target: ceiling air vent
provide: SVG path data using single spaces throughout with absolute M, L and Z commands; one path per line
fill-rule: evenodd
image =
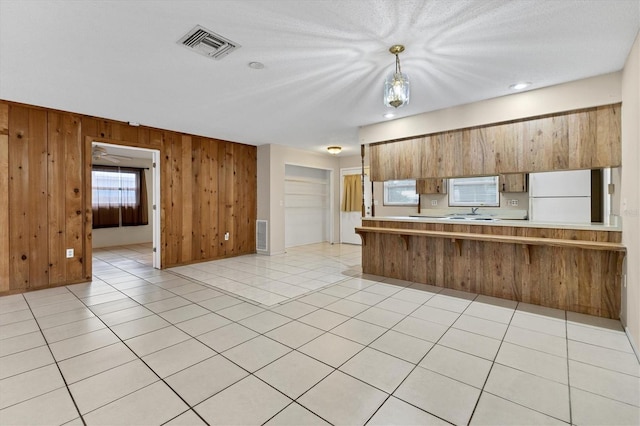
M 200 54 L 216 59 L 220 59 L 241 46 L 240 45 L 212 32 L 201 26 L 197 25 L 179 40 L 178 43 Z

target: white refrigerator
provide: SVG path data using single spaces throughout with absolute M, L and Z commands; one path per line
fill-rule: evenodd
M 576 171 L 568 171 L 533 173 L 529 174 L 529 219 L 533 221 L 569 223 L 591 223 L 591 170 L 578 170 Z

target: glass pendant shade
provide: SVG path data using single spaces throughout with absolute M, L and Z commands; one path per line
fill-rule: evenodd
M 397 108 L 409 104 L 410 98 L 410 83 L 405 73 L 398 72 L 394 72 L 389 74 L 384 83 L 384 102 L 385 106 Z
M 394 45 L 389 50 L 389 52 L 396 56 L 395 71 L 389 74 L 384 83 L 384 88 L 383 99 L 385 106 L 390 107 L 398 108 L 408 104 L 410 100 L 410 83 L 406 74 L 402 73 L 398 54 L 404 51 L 404 46 L 400 45 Z

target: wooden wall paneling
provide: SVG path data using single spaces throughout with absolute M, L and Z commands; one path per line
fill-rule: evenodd
M 198 250 L 200 253 L 200 259 L 207 259 L 211 258 L 211 220 L 211 160 L 209 144 L 209 140 L 201 138 L 199 140 L 199 150 L 197 160 L 200 164 L 199 169 L 199 181 L 196 187 L 199 194 L 198 201 L 199 210 L 193 213 L 198 215 L 200 226 L 200 235 L 198 239 L 200 246 Z
M 9 105 L 0 101 L 0 292 L 4 292 L 10 290 L 10 274 L 9 269 L 10 243 L 9 234 L 10 230 L 9 215 L 9 120 Z
M 182 165 L 181 158 L 181 139 L 179 134 L 170 133 L 171 147 L 171 192 L 170 237 L 170 264 L 180 264 L 184 261 L 181 256 L 183 239 L 182 234 L 182 205 L 183 201 L 182 186 L 182 179 L 187 177 L 182 175 L 181 170 Z
M 6 134 L 0 134 L 0 292 L 4 292 L 10 290 L 10 269 L 9 265 L 10 247 L 9 196 L 9 136 Z M 6 105 L 0 104 L 0 110 Z
M 75 257 L 67 259 L 64 252 L 59 254 L 63 256 L 60 260 L 66 264 L 66 283 L 91 279 L 93 262 L 92 255 L 93 251 L 90 243 L 92 235 L 93 213 L 91 206 L 91 141 L 83 140 L 81 135 L 82 130 L 80 117 L 76 115 L 61 113 L 60 122 L 60 134 L 64 137 L 65 151 L 64 163 L 56 167 L 64 167 L 64 182 L 59 182 L 63 185 L 65 210 L 65 248 L 73 248 Z
M 67 259 L 67 278 L 71 277 L 74 281 L 79 280 L 82 275 L 85 280 L 92 280 L 92 263 L 93 259 L 92 238 L 93 213 L 92 208 L 92 137 L 82 137 L 82 118 L 77 116 L 68 116 L 67 126 L 68 134 L 67 158 L 70 158 L 71 164 L 66 172 L 65 181 L 67 222 L 66 227 L 66 238 L 68 247 L 72 247 L 76 250 L 81 250 L 81 255 L 77 255 L 72 259 Z M 80 215 L 84 207 L 84 216 Z M 80 189 L 79 193 L 76 188 Z
M 28 288 L 29 282 L 29 222 L 28 218 L 29 170 L 29 110 L 24 107 L 11 105 L 9 117 L 9 200 L 9 217 L 10 227 L 9 231 L 10 245 L 10 290 L 23 290 Z
M 180 169 L 180 173 L 182 178 L 180 191 L 182 196 L 182 201 L 180 205 L 182 221 L 181 234 L 182 243 L 180 256 L 182 263 L 196 259 L 195 255 L 192 251 L 193 245 L 193 214 L 193 198 L 192 183 L 194 179 L 192 165 L 192 136 L 182 135 L 180 139 L 180 158 L 181 162 Z
M 257 211 L 257 204 L 256 195 L 251 191 L 246 191 L 246 188 L 255 187 L 257 178 L 256 173 L 257 151 L 255 147 L 244 145 L 237 145 L 233 147 L 235 151 L 234 192 L 234 234 L 236 235 L 235 246 L 237 250 L 237 254 L 255 253 L 255 222 L 254 218 Z
M 47 204 L 49 227 L 48 225 L 49 265 L 49 285 L 66 284 L 66 240 L 65 236 L 66 224 L 66 201 L 65 184 L 66 168 L 65 161 L 66 157 L 63 115 L 59 113 L 49 112 L 48 117 L 48 163 L 47 167 L 48 179 L 48 199 Z
M 415 238 L 411 237 L 409 240 L 409 251 L 410 255 L 408 271 L 409 273 L 408 280 L 415 282 L 426 282 L 427 280 L 429 268 L 429 264 L 433 262 L 433 257 L 434 253 L 430 252 L 427 246 L 427 239 L 423 238 Z
M 172 144 L 173 142 L 172 133 L 164 131 L 162 136 L 163 140 L 163 148 L 162 153 L 163 162 L 161 172 L 164 179 L 161 184 L 164 189 L 162 191 L 162 202 L 164 214 L 163 227 L 163 248 L 162 257 L 164 258 L 163 265 L 166 267 L 177 264 L 177 259 L 175 255 L 176 251 L 175 245 L 177 236 L 174 235 L 172 220 L 174 204 L 173 197 L 174 190 L 173 173 L 173 155 Z
M 9 105 L 5 103 L 0 103 L 0 292 L 4 292 L 10 290 L 10 274 L 9 269 L 10 244 L 9 233 L 10 231 L 9 214 L 9 138 L 8 134 L 9 128 Z
M 219 257 L 223 255 L 223 251 L 219 241 L 223 238 L 224 233 L 219 226 L 219 217 L 222 213 L 219 209 L 220 186 L 219 181 L 219 173 L 220 163 L 225 159 L 219 157 L 219 145 L 223 143 L 213 139 L 209 139 L 207 144 L 209 175 L 208 191 L 209 203 L 207 214 L 209 215 L 209 228 L 207 232 L 208 236 L 209 250 L 211 257 Z
M 602 271 L 602 267 L 606 268 L 606 264 L 604 265 L 595 258 L 603 253 L 590 253 L 586 250 L 575 250 L 575 261 L 573 271 L 577 273 L 580 278 L 578 285 L 579 288 L 578 301 L 580 309 L 585 309 L 588 314 L 593 315 L 601 315 L 602 311 L 607 307 L 603 307 L 601 301 L 601 283 L 594 282 Z
M 204 258 L 201 247 L 201 242 L 203 239 L 202 229 L 201 205 L 202 200 L 201 193 L 202 182 L 201 179 L 201 154 L 202 138 L 196 137 L 192 137 L 191 146 L 191 151 L 189 157 L 191 162 L 192 174 L 192 210 L 188 213 L 191 218 L 191 252 L 194 260 L 200 260 Z
M 227 256 L 231 249 L 234 236 L 230 235 L 233 228 L 232 208 L 233 186 L 232 176 L 233 170 L 233 153 L 229 146 L 223 142 L 218 142 L 218 206 L 217 210 L 218 214 L 218 234 L 219 250 L 218 254 L 221 256 Z M 225 233 L 229 232 L 229 240 L 225 241 Z
M 246 180 L 243 155 L 245 152 L 242 145 L 235 145 L 233 148 L 234 157 L 232 177 L 233 186 L 232 193 L 233 227 L 230 231 L 232 236 L 234 237 L 233 241 L 234 253 L 237 254 L 245 253 L 243 250 L 246 243 L 246 230 L 242 229 L 245 216 L 246 200 L 242 193 L 242 188 L 245 180 Z
M 608 317 L 616 318 L 619 314 L 620 310 L 621 298 L 622 277 L 619 273 L 618 269 L 618 256 L 623 255 L 620 253 L 606 253 L 607 257 L 606 260 L 607 264 L 606 273 L 608 276 L 615 277 L 615 280 L 610 280 L 605 283 L 601 290 L 600 297 L 600 304 L 604 310 L 609 313 Z
M 39 109 L 30 109 L 29 114 L 29 129 L 28 152 L 29 157 L 28 194 L 29 248 L 29 288 L 38 288 L 47 287 L 49 282 L 48 273 L 49 258 L 48 253 L 48 229 L 47 204 L 47 112 Z

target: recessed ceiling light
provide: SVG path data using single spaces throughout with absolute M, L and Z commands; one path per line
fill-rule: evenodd
M 395 117 L 395 114 L 391 112 L 389 112 L 384 114 L 383 113 L 383 117 L 387 119 Z
M 260 62 L 254 62 L 256 61 L 249 63 L 248 66 L 253 69 L 264 69 L 265 65 L 264 64 Z
M 518 82 L 520 83 L 516 83 L 509 86 L 509 89 L 514 90 L 521 90 L 526 88 L 530 86 L 532 84 L 529 82 Z

